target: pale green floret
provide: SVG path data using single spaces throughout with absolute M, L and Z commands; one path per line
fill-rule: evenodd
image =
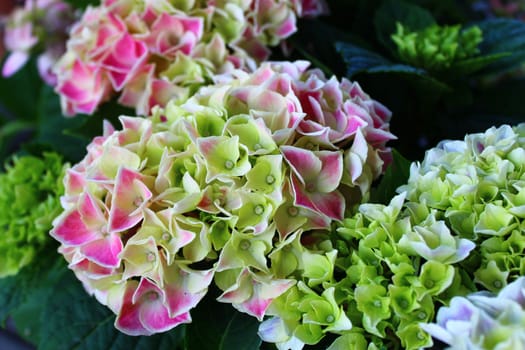
M 59 155 L 54 153 L 44 153 L 42 157 L 28 156 L 13 157 L 12 163 L 6 164 L 5 172 L 0 174 L 0 278 L 16 274 L 23 267 L 30 264 L 45 245 L 49 243 L 48 232 L 51 228 L 53 219 L 60 213 L 61 209 L 59 198 L 64 192 L 62 181 L 67 166 Z

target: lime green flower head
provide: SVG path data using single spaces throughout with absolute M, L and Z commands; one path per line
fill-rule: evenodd
M 18 273 L 20 269 L 29 264 L 39 252 L 50 240 L 46 234 L 52 226 L 51 223 L 61 210 L 59 198 L 63 192 L 62 180 L 66 166 L 60 156 L 54 153 L 45 153 L 42 157 L 30 156 L 15 157 L 12 161 L 5 165 L 5 172 L 0 174 L 0 225 L 1 229 L 0 238 L 0 277 L 4 277 Z
M 433 25 L 422 30 L 418 31 L 411 31 L 402 24 L 398 22 L 396 25 L 397 29 L 396 33 L 392 35 L 392 39 L 397 47 L 399 57 L 404 61 L 419 67 L 435 71 L 449 68 L 454 62 L 471 57 L 479 53 L 477 46 L 483 40 L 481 28 L 474 26 L 463 30 L 460 25 L 450 26 L 445 26 Z

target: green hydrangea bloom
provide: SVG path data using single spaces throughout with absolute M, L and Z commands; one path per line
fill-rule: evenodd
M 62 180 L 66 167 L 61 157 L 55 153 L 44 153 L 42 157 L 30 156 L 14 157 L 12 162 L 5 164 L 5 172 L 0 174 L 0 278 L 16 274 L 23 267 L 31 263 L 36 254 L 51 240 L 48 236 L 48 232 L 51 228 L 53 219 L 60 213 L 61 209 L 59 199 L 63 192 Z
M 357 213 L 337 225 L 334 234 L 310 236 L 307 245 L 303 246 L 303 254 L 294 255 L 297 259 L 293 266 L 305 266 L 305 256 L 311 261 L 321 260 L 330 249 L 317 249 L 322 246 L 334 246 L 338 252 L 333 256 L 333 266 L 317 263 L 330 276 L 321 280 L 314 274 L 301 273 L 302 281 L 318 296 L 333 287 L 336 304 L 333 308 L 341 307 L 350 321 L 351 328 L 340 329 L 336 332 L 320 327 L 314 337 L 308 337 L 298 329 L 313 331 L 304 314 L 291 313 L 293 302 L 289 296 L 272 305 L 272 312 L 277 318 L 266 325 L 265 331 L 280 322 L 291 337 L 280 345 L 297 340 L 308 344 L 328 333 L 339 335 L 329 349 L 338 350 L 352 344 L 357 349 L 388 348 L 419 349 L 433 346 L 432 331 L 422 325 L 433 321 L 438 310 L 457 298 L 481 291 L 498 292 L 525 273 L 525 123 L 514 127 L 507 125 L 490 128 L 486 132 L 468 135 L 461 141 L 445 141 L 427 152 L 423 161 L 412 164 L 408 182 L 397 189 L 398 194 L 387 205 L 371 203 L 360 204 Z M 515 327 L 499 327 L 486 338 L 490 349 L 498 341 L 505 339 Z
M 435 71 L 447 69 L 455 62 L 471 57 L 479 53 L 478 46 L 483 39 L 482 31 L 479 27 L 473 26 L 462 30 L 461 25 L 446 26 L 433 25 L 419 31 L 412 31 L 398 22 L 396 24 L 397 31 L 391 37 L 397 47 L 397 51 L 401 60 L 415 66 Z

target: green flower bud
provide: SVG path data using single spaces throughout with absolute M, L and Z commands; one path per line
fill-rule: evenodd
M 425 69 L 437 71 L 447 69 L 455 62 L 464 59 L 474 56 L 479 53 L 478 46 L 483 39 L 481 29 L 475 26 L 462 30 L 460 25 L 450 26 L 445 26 L 433 25 L 422 30 L 418 31 L 411 31 L 404 27 L 402 23 L 396 22 L 396 32 L 391 37 L 397 47 L 397 52 L 400 59 L 408 63 Z
M 44 153 L 42 157 L 28 156 L 14 157 L 12 162 L 5 165 L 5 173 L 0 173 L 0 278 L 16 274 L 23 267 L 30 264 L 40 251 L 51 241 L 48 237 L 48 232 L 51 228 L 53 219 L 60 213 L 61 209 L 59 198 L 64 192 L 62 181 L 67 167 L 59 155 L 54 153 Z

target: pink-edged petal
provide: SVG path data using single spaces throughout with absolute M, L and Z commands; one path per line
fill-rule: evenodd
M 180 324 L 187 323 L 191 323 L 191 316 L 189 312 L 178 315 L 174 317 L 170 317 L 168 313 L 168 309 L 160 303 L 154 302 L 156 303 L 151 303 L 145 306 L 140 309 L 140 320 L 146 329 L 154 333 L 159 333 L 168 331 L 173 328 Z
M 243 306 L 247 313 L 255 317 L 260 321 L 262 321 L 264 317 L 266 311 L 273 299 L 251 299 L 244 303 Z
M 151 192 L 145 184 L 141 180 L 143 179 L 142 174 L 133 170 L 122 167 L 118 170 L 114 192 L 112 199 L 109 217 L 109 232 L 121 232 L 134 226 L 143 219 L 142 208 L 152 196 Z
M 315 179 L 317 175 L 318 175 L 322 168 L 322 162 L 318 159 L 313 152 L 308 150 L 292 146 L 287 146 L 286 145 L 279 147 L 284 157 L 294 172 L 294 173 L 302 183 L 306 183 L 309 179 Z
M 86 244 L 81 247 L 81 251 L 87 258 L 96 263 L 106 267 L 118 267 L 121 260 L 119 256 L 123 248 L 123 244 L 121 239 L 118 235 L 114 234 L 110 234 L 103 238 Z
M 291 174 L 291 181 L 292 189 L 294 197 L 294 205 L 304 207 L 313 211 L 317 211 L 315 204 L 311 200 L 303 185 L 299 180 L 295 174 Z
M 91 242 L 99 237 L 98 231 L 89 229 L 82 219 L 80 212 L 78 210 L 74 210 L 59 217 L 58 217 L 54 224 L 54 228 L 50 231 L 50 235 L 64 245 L 77 246 Z
M 140 320 L 144 327 L 153 333 L 165 332 L 181 324 L 191 322 L 191 317 L 189 312 L 180 314 L 174 317 L 170 317 L 167 308 L 162 303 L 158 301 L 151 301 L 141 307 L 139 316 Z
M 2 70 L 2 75 L 5 77 L 9 77 L 16 73 L 20 69 L 26 64 L 30 57 L 27 52 L 17 51 L 13 51 L 8 57 L 4 63 Z
M 102 266 L 95 263 L 87 259 L 83 259 L 79 261 L 74 261 L 67 266 L 74 271 L 81 271 L 86 274 L 89 278 L 93 278 L 95 279 L 103 277 L 112 275 L 115 269 Z
M 189 293 L 183 290 L 166 286 L 167 301 L 171 315 L 181 315 L 188 312 L 197 305 L 204 296 L 206 294 L 206 290 L 202 291 L 198 293 Z
M 204 297 L 207 292 L 208 287 L 213 280 L 214 270 L 196 271 L 183 266 L 179 266 L 173 264 L 166 268 L 166 281 L 165 285 L 166 297 L 166 302 L 172 317 L 188 312 L 197 305 L 200 300 Z
M 317 185 L 316 187 L 316 191 L 322 192 L 326 193 L 334 191 L 339 187 L 343 173 L 343 156 L 341 152 L 321 151 L 316 153 L 322 163 L 322 168 L 320 173 L 316 180 Z
M 131 336 L 148 335 L 154 334 L 153 332 L 145 328 L 140 320 L 139 313 L 139 309 L 140 305 L 132 303 L 132 298 L 138 285 L 138 281 L 129 281 L 127 284 L 123 299 L 123 303 L 115 321 L 115 328 L 124 333 Z
M 106 221 L 103 213 L 99 205 L 96 200 L 89 192 L 85 192 L 81 197 L 79 201 L 79 205 L 78 209 L 82 217 L 83 222 L 90 227 L 97 228 L 104 226 Z
M 338 220 L 343 220 L 345 205 L 344 197 L 337 191 L 329 193 L 307 192 L 304 187 L 294 175 L 292 175 L 291 180 L 294 197 L 294 204 L 297 206 L 301 206 L 327 216 L 327 217 Z
M 134 293 L 132 297 L 132 302 L 139 305 L 139 320 L 144 327 L 152 333 L 164 332 L 182 323 L 187 323 L 191 321 L 190 314 L 186 312 L 171 318 L 165 302 L 165 293 L 156 285 L 147 279 L 146 278 L 142 278 L 139 285 Z
M 85 173 L 77 171 L 71 168 L 67 170 L 67 174 L 65 177 L 65 186 L 67 194 L 78 194 L 82 193 L 85 188 L 86 184 Z
M 315 193 L 311 195 L 311 199 L 315 204 L 317 211 L 329 217 L 336 220 L 343 220 L 344 216 L 345 206 L 345 200 L 342 194 L 338 191 L 334 191 L 329 193 Z

